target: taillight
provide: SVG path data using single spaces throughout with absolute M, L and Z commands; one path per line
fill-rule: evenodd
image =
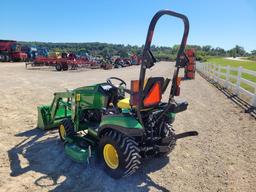
M 173 95 L 178 96 L 180 95 L 180 86 L 182 77 L 181 79 L 181 77 L 177 77 L 176 81 L 176 85 L 175 94 Z
M 181 87 L 177 86 L 176 85 L 175 96 L 179 96 L 180 94 L 180 88 Z
M 139 92 L 139 80 L 132 80 L 131 83 L 131 90 L 134 92 Z
M 176 81 L 176 85 L 179 86 L 180 86 L 181 82 L 182 77 L 181 79 L 181 77 L 177 77 Z
M 131 83 L 131 87 L 132 93 L 130 99 L 130 105 L 134 106 L 138 105 L 139 99 L 138 95 L 139 91 L 139 80 L 132 80 Z

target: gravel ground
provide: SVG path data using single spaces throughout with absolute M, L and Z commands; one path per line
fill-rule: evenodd
M 120 77 L 127 81 L 138 78 L 139 66 L 120 69 L 115 69 L 107 71 L 99 70 L 57 72 L 51 69 L 35 70 L 26 70 L 23 63 L 0 63 L 0 191 L 16 192 L 33 191 L 145 191 L 219 191 L 227 191 L 252 192 L 256 189 L 256 121 L 225 97 L 215 88 L 198 75 L 195 80 L 182 82 L 181 98 L 186 99 L 189 103 L 188 110 L 177 115 L 174 127 L 177 133 L 193 130 L 199 131 L 199 136 L 179 140 L 174 151 L 167 158 L 145 160 L 141 169 L 134 176 L 119 180 L 114 180 L 107 176 L 93 161 L 88 165 L 75 163 L 64 154 L 63 146 L 58 137 L 57 129 L 46 132 L 36 128 L 37 115 L 36 106 L 50 103 L 54 92 L 105 81 L 106 77 L 113 76 Z M 158 73 L 169 74 L 170 63 L 161 62 L 156 69 L 149 71 L 153 75 Z

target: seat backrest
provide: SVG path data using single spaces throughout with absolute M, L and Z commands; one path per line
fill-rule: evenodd
M 144 88 L 143 91 L 143 107 L 152 107 L 157 105 L 161 102 L 162 96 L 162 89 L 164 82 L 164 78 L 162 77 L 152 77 L 148 79 L 147 83 Z
M 143 92 L 143 108 L 152 107 L 158 105 L 162 98 L 162 90 L 164 82 L 164 78 L 162 77 L 150 77 L 147 81 L 144 87 Z M 137 80 L 131 82 L 131 88 L 134 93 L 132 95 L 131 93 L 130 103 L 132 106 L 136 106 L 138 104 L 139 100 L 138 96 L 139 90 L 139 81 Z

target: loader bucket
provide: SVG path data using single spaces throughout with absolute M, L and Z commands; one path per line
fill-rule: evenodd
M 42 105 L 44 106 L 39 106 L 37 107 L 38 111 L 38 118 L 37 127 L 46 130 L 44 129 L 48 129 L 52 127 L 50 125 L 51 123 L 51 117 L 50 110 L 50 106 L 46 105 Z

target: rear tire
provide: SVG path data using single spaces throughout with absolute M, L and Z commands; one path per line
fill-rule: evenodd
M 58 131 L 59 131 L 59 135 L 61 140 L 62 141 L 64 142 L 66 137 L 73 136 L 75 133 L 73 121 L 70 119 L 64 119 L 59 126 Z
M 56 63 L 55 68 L 57 71 L 61 71 L 62 69 L 62 65 L 61 64 L 57 64 Z
M 107 174 L 116 179 L 127 176 L 131 175 L 137 171 L 138 170 L 141 163 L 141 157 L 139 153 L 140 151 L 138 147 L 138 143 L 137 143 L 132 139 L 126 136 L 114 131 L 110 131 L 101 137 L 99 144 L 99 153 L 101 161 L 103 165 L 104 170 Z M 114 154 L 118 157 L 117 158 L 113 158 L 110 156 Z M 110 148 L 110 150 L 109 155 L 107 148 Z M 115 148 L 113 149 L 111 151 L 111 148 Z
M 66 63 L 62 64 L 62 67 L 63 71 L 67 71 L 68 69 L 68 64 L 64 64 Z

